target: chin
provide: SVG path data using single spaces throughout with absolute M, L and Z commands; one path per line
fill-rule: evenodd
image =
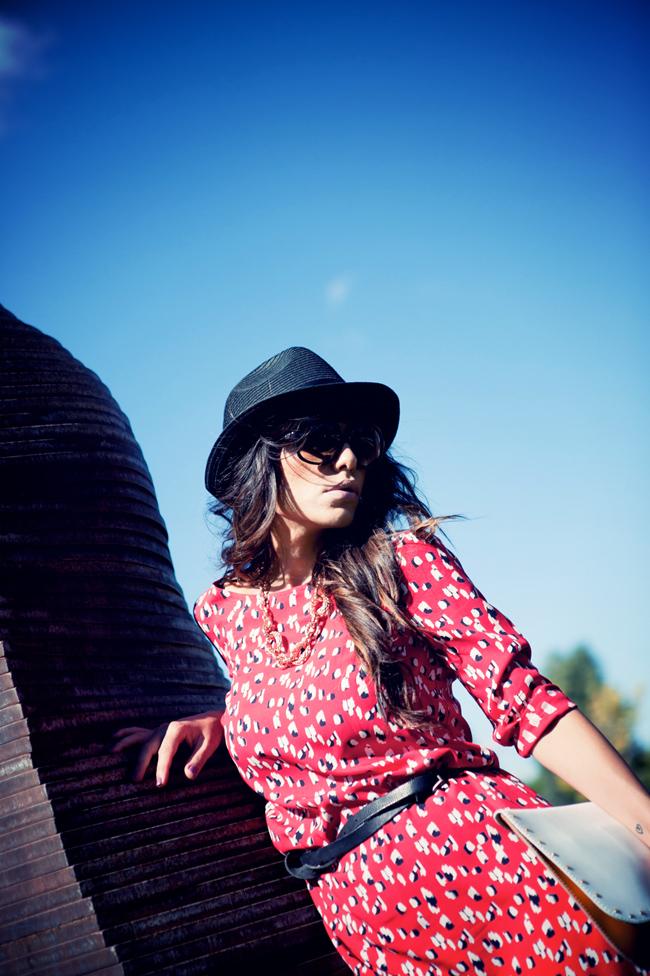
M 346 510 L 341 510 L 340 512 L 330 513 L 327 519 L 324 527 L 329 528 L 346 528 L 353 522 L 355 515 L 355 511 Z

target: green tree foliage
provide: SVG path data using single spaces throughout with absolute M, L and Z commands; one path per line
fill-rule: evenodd
M 650 750 L 635 738 L 635 729 L 641 695 L 641 688 L 637 693 L 634 700 L 627 699 L 616 689 L 605 681 L 601 667 L 593 651 L 586 646 L 580 645 L 567 654 L 555 653 L 548 658 L 543 672 L 565 692 L 603 733 L 622 755 L 642 782 L 650 789 Z M 569 803 L 584 800 L 583 796 L 538 763 L 539 771 L 531 784 L 533 788 L 553 804 Z

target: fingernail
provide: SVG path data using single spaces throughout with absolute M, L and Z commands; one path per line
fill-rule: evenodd
M 163 785 L 163 781 L 161 777 L 157 777 L 156 782 L 157 787 L 161 787 Z
M 187 767 L 187 771 L 188 775 L 193 776 L 195 775 L 197 770 L 196 766 L 191 765 Z

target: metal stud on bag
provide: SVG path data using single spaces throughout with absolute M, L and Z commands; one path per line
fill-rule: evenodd
M 561 885 L 571 893 L 617 948 L 636 964 L 646 967 L 650 964 L 650 888 L 650 850 L 625 827 L 591 801 L 555 807 L 504 809 L 496 811 L 496 818 L 518 834 L 548 866 Z

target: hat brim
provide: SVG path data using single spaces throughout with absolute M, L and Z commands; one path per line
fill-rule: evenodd
M 342 382 L 294 390 L 270 398 L 248 409 L 224 429 L 212 448 L 206 465 L 205 484 L 208 491 L 218 499 L 220 495 L 220 488 L 227 468 L 236 455 L 247 449 L 259 437 L 259 424 L 264 418 L 272 416 L 282 417 L 303 416 L 324 411 L 330 417 L 368 421 L 377 425 L 382 432 L 386 449 L 392 444 L 398 429 L 400 413 L 399 399 L 394 390 L 384 384 L 369 382 Z

